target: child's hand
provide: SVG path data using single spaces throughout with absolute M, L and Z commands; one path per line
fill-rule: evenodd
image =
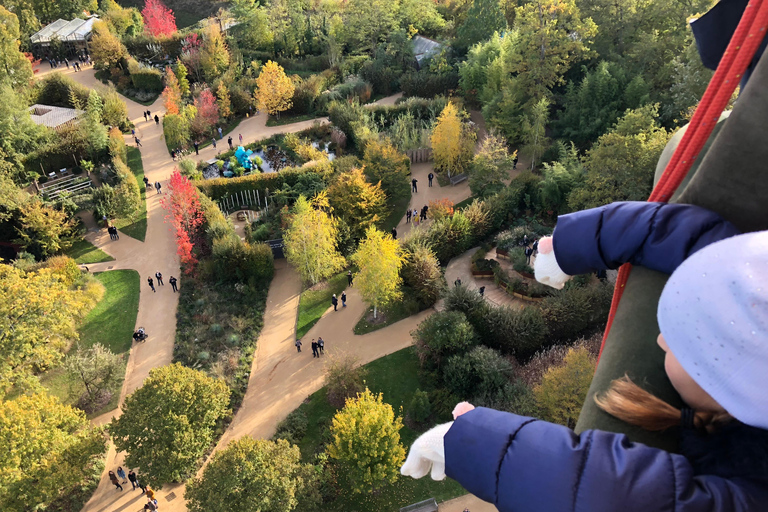
M 460 402 L 454 409 L 452 413 L 454 420 L 458 418 L 461 415 L 474 409 L 475 407 L 471 404 L 465 401 L 466 402 Z
M 553 248 L 553 241 L 552 237 L 544 237 L 539 241 L 538 250 L 539 254 L 536 256 L 534 264 L 534 272 L 537 281 L 557 289 L 563 289 L 565 282 L 573 277 L 564 273 L 557 262 Z
M 413 444 L 406 460 L 401 469 L 401 474 L 415 478 L 421 478 L 431 471 L 431 476 L 433 480 L 443 480 L 445 477 L 445 460 L 443 438 L 454 422 L 449 422 L 435 427 L 421 435 Z

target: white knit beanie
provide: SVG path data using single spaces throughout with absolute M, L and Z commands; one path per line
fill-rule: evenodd
M 670 277 L 660 297 L 657 316 L 660 329 L 669 348 L 689 375 L 730 414 L 743 423 L 768 430 L 768 230 L 732 237 L 712 244 L 698 251 L 682 263 Z

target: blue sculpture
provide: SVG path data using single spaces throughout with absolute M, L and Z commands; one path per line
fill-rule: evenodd
M 252 169 L 253 165 L 250 156 L 254 153 L 250 149 L 246 151 L 242 146 L 238 146 L 238 147 L 235 153 L 235 157 L 240 165 L 244 168 L 248 170 Z

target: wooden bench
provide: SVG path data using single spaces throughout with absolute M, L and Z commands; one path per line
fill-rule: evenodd
M 400 507 L 400 512 L 438 512 L 438 506 L 436 501 L 434 498 L 430 498 L 430 499 L 401 508 Z
M 455 185 L 464 181 L 468 179 L 468 175 L 464 173 L 463 173 L 456 175 L 449 178 L 452 185 Z

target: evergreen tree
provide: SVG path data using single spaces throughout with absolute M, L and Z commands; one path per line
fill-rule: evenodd
M 499 0 L 472 0 L 471 6 L 467 12 L 466 21 L 458 28 L 456 45 L 459 50 L 465 50 L 475 44 L 489 39 L 496 32 L 500 32 L 506 28 L 506 19 L 503 12 L 500 7 Z

